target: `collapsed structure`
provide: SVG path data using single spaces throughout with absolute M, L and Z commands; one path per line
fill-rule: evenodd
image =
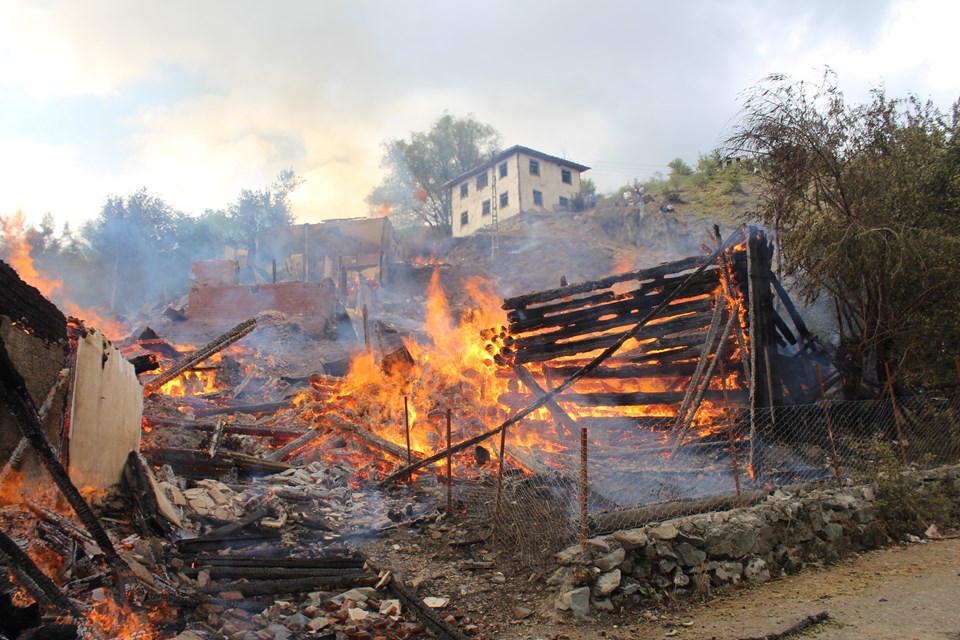
M 807 404 L 823 393 L 816 380 L 827 355 L 807 328 L 771 268 L 772 247 L 761 230 L 741 228 L 706 255 L 502 300 L 491 295 L 456 326 L 442 293 L 430 284 L 425 337 L 401 336 L 386 323 L 364 317 L 347 376 L 334 375 L 307 350 L 313 339 L 293 344 L 314 369 L 309 375 L 292 375 L 277 354 L 276 345 L 303 339 L 285 320 L 247 319 L 192 351 L 166 342 L 160 332 L 142 327 L 119 342 L 121 353 L 78 324 L 68 333 L 66 320 L 34 291 L 15 294 L 27 307 L 2 311 L 18 323 L 4 323 L 4 404 L 14 418 L 0 416 L 0 463 L 11 469 L 17 447 L 38 451 L 84 528 L 50 507 L 34 510 L 35 524 L 21 517 L 3 523 L 46 532 L 36 542 L 71 560 L 52 566 L 59 582 L 44 580 L 45 570 L 8 544 L 0 556 L 33 598 L 82 620 L 93 620 L 106 601 L 116 608 L 99 632 L 104 638 L 126 623 L 142 634 L 191 633 L 211 618 L 228 637 L 245 638 L 260 625 L 276 624 L 293 631 L 347 629 L 358 637 L 373 623 L 386 637 L 413 637 L 428 627 L 438 637 L 457 638 L 476 630 L 475 619 L 436 615 L 444 598 L 420 598 L 380 560 L 359 551 L 357 542 L 405 527 L 441 522 L 457 547 L 506 546 L 522 536 L 549 530 L 559 544 L 621 526 L 644 524 L 652 513 L 637 511 L 688 479 L 682 498 L 724 494 L 752 481 L 758 495 L 766 479 L 823 479 L 833 472 L 825 457 L 783 454 L 784 430 L 770 407 Z M 373 254 L 374 242 L 353 248 L 355 260 L 304 259 L 299 281 L 277 282 L 258 284 L 320 285 L 338 273 L 337 298 L 346 292 L 343 273 L 390 273 L 389 252 Z M 120 526 L 109 532 L 78 496 L 91 476 L 104 488 L 122 477 L 127 490 Z M 55 351 L 39 377 L 19 386 L 17 378 L 35 358 L 18 359 L 17 353 Z M 198 267 L 209 287 L 251 288 L 220 276 L 240 270 L 223 264 Z M 262 244 L 265 255 L 290 256 L 295 239 L 289 230 Z M 48 442 L 77 442 L 53 447 L 34 436 L 21 447 L 18 434 L 36 434 L 42 422 Z M 116 575 L 138 584 L 125 600 Z M 56 374 L 69 367 L 74 383 L 59 385 Z M 110 594 L 91 604 L 90 591 L 99 587 Z M 256 624 L 239 612 L 244 607 L 259 611 Z M 283 607 L 272 601 L 280 594 L 297 596 Z M 485 287 L 467 283 L 480 301 Z M 162 600 L 178 610 L 161 616 Z M 527 517 L 538 507 L 550 520 Z M 86 412 L 95 426 L 85 437 Z M 826 388 L 838 377 L 828 371 Z M 88 598 L 80 608 L 70 598 Z

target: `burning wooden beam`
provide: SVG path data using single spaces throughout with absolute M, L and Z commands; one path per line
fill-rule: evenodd
M 156 377 L 144 384 L 144 393 L 149 394 L 156 391 L 165 384 L 244 337 L 253 331 L 256 327 L 256 318 L 244 321 L 199 349 L 182 358 Z
M 477 435 L 421 461 L 404 467 L 381 481 L 382 486 L 407 477 L 418 470 L 443 458 L 448 454 L 457 453 L 482 442 L 521 420 L 547 403 L 551 399 L 564 392 L 581 379 L 588 375 L 622 347 L 629 340 L 637 338 L 649 322 L 663 312 L 673 299 L 677 298 L 685 290 L 682 285 L 647 314 L 631 329 L 625 332 L 612 344 L 560 384 L 512 415 L 497 427 Z M 713 254 L 704 259 L 694 271 L 686 277 L 688 281 L 698 276 L 717 260 L 722 252 L 740 240 L 741 232 L 737 232 Z
M 79 610 L 62 592 L 52 580 L 41 571 L 33 561 L 4 531 L 0 528 L 0 557 L 15 575 L 20 583 L 36 600 L 48 603 L 55 606 L 79 619 L 81 615 Z

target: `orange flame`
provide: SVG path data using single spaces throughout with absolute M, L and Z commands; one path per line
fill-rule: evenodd
M 6 260 L 18 273 L 24 281 L 39 290 L 41 294 L 59 306 L 66 315 L 79 318 L 91 327 L 97 328 L 106 336 L 121 337 L 122 329 L 118 322 L 105 319 L 90 309 L 81 308 L 68 299 L 63 289 L 63 283 L 60 279 L 48 276 L 37 269 L 30 254 L 30 245 L 26 238 L 24 230 L 25 215 L 19 210 L 12 216 L 0 217 L 3 243 L 7 250 Z

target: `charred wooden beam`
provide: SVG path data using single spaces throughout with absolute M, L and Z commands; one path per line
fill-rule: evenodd
M 447 456 L 467 449 L 497 434 L 546 404 L 548 400 L 568 389 L 619 350 L 628 340 L 636 339 L 647 324 L 664 310 L 672 298 L 666 300 L 644 317 L 631 329 L 623 333 L 619 340 L 606 348 L 589 362 L 559 385 L 511 416 L 497 427 L 463 441 L 421 461 L 401 469 L 381 481 L 382 486 L 407 477 L 412 473 Z M 742 227 L 712 255 L 708 256 L 687 278 L 694 278 L 705 270 L 718 259 L 721 253 L 741 239 Z M 678 297 L 684 290 L 682 286 L 675 289 L 674 296 Z
M 283 556 L 277 557 L 234 554 L 218 555 L 200 555 L 192 559 L 192 563 L 199 567 L 212 566 L 256 567 L 280 567 L 326 569 L 331 568 L 362 568 L 364 564 L 364 558 L 345 551 L 339 554 L 329 554 L 317 557 L 293 557 Z
M 701 267 L 701 260 L 695 256 L 686 259 L 632 272 L 614 275 L 592 281 L 583 282 L 554 289 L 541 291 L 505 299 L 501 308 L 506 310 L 515 309 L 591 291 L 608 288 L 620 282 L 633 281 L 641 282 L 662 279 L 669 275 L 680 274 L 687 270 Z
M 556 358 L 582 354 L 601 349 L 606 349 L 618 344 L 620 334 L 613 333 L 606 335 L 596 336 L 568 342 L 543 344 L 528 348 L 523 341 L 517 340 L 517 353 L 515 363 L 539 362 Z M 648 337 L 664 336 L 702 328 L 709 323 L 709 314 L 703 312 L 677 318 L 649 327 Z
M 185 356 L 155 378 L 144 384 L 144 392 L 148 394 L 156 391 L 165 384 L 179 376 L 192 367 L 209 358 L 247 335 L 256 328 L 256 319 L 251 319 L 239 324 L 199 349 Z
M 302 450 L 321 438 L 330 431 L 319 424 L 313 428 L 280 448 L 272 451 L 266 455 L 267 459 L 278 461 L 288 460 Z
M 138 452 L 132 451 L 128 454 L 123 477 L 129 490 L 128 494 L 135 504 L 134 517 L 144 534 L 150 535 L 171 534 L 173 530 L 170 524 L 161 514 L 161 510 L 146 470 L 144 462 Z
M 194 538 L 194 542 L 220 542 L 234 536 L 242 530 L 263 518 L 272 516 L 276 511 L 268 507 L 262 507 L 237 519 L 236 521 L 213 530 L 204 535 Z
M 159 369 L 160 365 L 155 354 L 144 354 L 130 358 L 127 359 L 134 367 L 135 375 L 152 371 Z
M 389 582 L 388 588 L 401 602 L 406 610 L 413 612 L 415 616 L 441 640 L 467 640 L 468 637 L 457 629 L 450 626 L 433 610 L 427 607 L 422 600 L 395 579 Z
M 324 575 L 286 579 L 250 581 L 244 580 L 213 583 L 198 588 L 199 593 L 214 594 L 222 592 L 239 592 L 247 597 L 270 595 L 286 593 L 296 593 L 350 588 L 364 586 L 373 586 L 377 581 L 377 577 L 364 572 L 355 572 L 351 574 L 332 576 Z
M 234 566 L 228 565 L 202 566 L 195 563 L 190 568 L 186 568 L 181 571 L 189 577 L 195 577 L 202 571 L 207 572 L 211 578 L 216 580 L 227 579 L 255 578 L 261 580 L 278 580 L 299 578 L 356 576 L 361 574 L 357 567 L 325 567 L 321 568 L 305 567 L 249 566 Z
M 223 423 L 223 434 L 246 435 L 268 438 L 275 440 L 291 440 L 299 437 L 306 433 L 306 429 L 294 429 L 268 425 Z M 162 426 L 187 429 L 193 431 L 214 432 L 218 426 L 214 423 L 200 422 L 184 418 L 156 417 L 151 417 L 147 419 L 152 426 Z
M 193 478 L 215 477 L 235 470 L 250 474 L 266 474 L 279 473 L 292 467 L 288 464 L 229 451 L 221 451 L 212 459 L 207 451 L 153 446 L 144 448 L 143 455 L 154 464 L 169 464 L 177 473 Z
M 258 413 L 274 413 L 280 409 L 290 406 L 290 403 L 286 401 L 278 401 L 276 402 L 271 402 L 241 405 L 234 405 L 215 407 L 194 409 L 193 413 L 196 417 L 200 418 L 218 415 L 223 415 L 239 413 L 255 414 Z
M 565 393 L 555 398 L 559 402 L 575 403 L 587 407 L 612 407 L 633 406 L 672 405 L 680 403 L 684 399 L 685 392 L 681 391 L 674 392 L 607 392 L 585 393 Z M 529 399 L 525 394 L 506 393 L 499 396 L 499 401 L 506 404 L 523 401 Z M 724 397 L 724 392 L 720 390 L 709 390 L 704 392 L 704 399 L 712 401 L 722 401 Z M 744 392 L 728 391 L 726 393 L 731 402 L 746 400 Z
M 552 398 L 547 400 L 545 405 L 554 417 L 559 421 L 572 433 L 578 433 L 577 421 L 572 417 L 562 408 L 557 404 L 556 399 Z M 521 365 L 514 365 L 513 370 L 519 379 L 535 397 L 539 398 L 546 394 L 545 390 L 539 386 L 534 377 Z
M 564 312 L 556 312 L 553 307 L 545 307 L 522 311 L 524 318 L 510 319 L 509 330 L 514 334 L 539 330 L 550 327 L 570 325 L 606 315 L 614 314 L 622 316 L 626 314 L 639 314 L 659 304 L 680 283 L 672 283 L 668 286 L 650 291 L 641 289 L 616 296 L 608 301 L 599 300 L 595 302 L 588 298 L 560 303 L 571 310 Z M 705 295 L 712 293 L 719 283 L 715 272 L 706 272 L 695 279 L 687 289 L 688 296 Z M 581 302 L 580 306 L 572 307 L 572 302 Z
M 639 316 L 630 311 L 612 315 L 600 312 L 595 313 L 590 309 L 588 313 L 583 315 L 576 323 L 554 325 L 553 330 L 532 335 L 514 336 L 518 349 L 528 349 L 592 333 L 604 332 L 624 326 L 633 325 Z M 711 310 L 713 301 L 706 296 L 678 302 L 665 308 L 662 322 L 651 326 L 671 324 L 675 321 L 688 321 L 691 314 L 697 314 Z M 670 316 L 678 316 L 675 318 L 666 319 Z
M 347 434 L 369 446 L 379 450 L 398 460 L 406 461 L 408 456 L 406 448 L 389 441 L 366 429 L 350 422 L 335 414 L 330 414 L 322 418 L 342 434 Z M 410 455 L 414 458 L 422 458 L 422 453 L 411 450 Z
M 31 594 L 34 598 L 48 603 L 79 618 L 80 611 L 60 590 L 52 580 L 41 571 L 33 561 L 4 531 L 0 528 L 0 555 L 11 570 L 15 573 L 22 584 Z

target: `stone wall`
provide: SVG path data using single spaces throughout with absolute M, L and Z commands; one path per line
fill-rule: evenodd
M 578 544 L 555 555 L 560 566 L 549 579 L 554 607 L 581 617 L 593 610 L 613 610 L 613 602 L 657 598 L 667 594 L 702 592 L 742 582 L 761 583 L 779 575 L 798 571 L 803 565 L 835 560 L 859 551 L 875 549 L 889 543 L 884 523 L 878 519 L 875 492 L 871 486 L 855 486 L 788 493 L 778 490 L 753 507 L 683 517 L 590 539 L 585 550 Z M 960 466 L 942 470 L 960 489 Z

